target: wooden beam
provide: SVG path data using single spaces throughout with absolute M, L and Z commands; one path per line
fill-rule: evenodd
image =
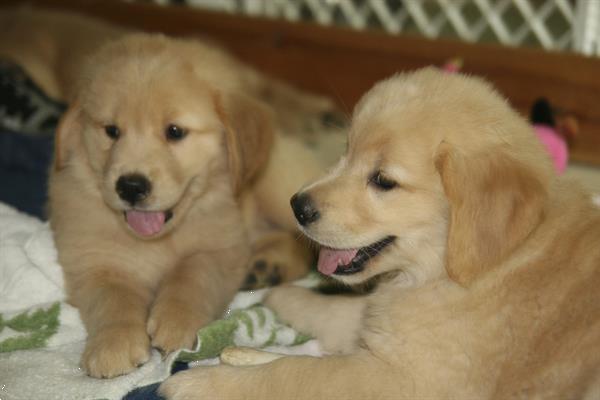
M 482 76 L 493 82 L 503 94 L 507 96 L 516 108 L 526 114 L 535 99 L 544 96 L 557 106 L 579 119 L 581 131 L 572 149 L 572 159 L 600 165 L 600 59 L 584 57 L 569 53 L 550 52 L 527 48 L 512 48 L 488 44 L 471 44 L 443 39 L 431 40 L 406 35 L 394 36 L 376 31 L 358 32 L 338 27 L 325 27 L 304 23 L 291 23 L 261 18 L 250 18 L 210 12 L 184 7 L 163 7 L 145 3 L 129 3 L 111 0 L 33 0 L 26 3 L 56 8 L 73 10 L 139 29 L 176 35 L 203 35 L 218 41 L 242 59 L 265 72 L 292 82 L 301 87 L 332 96 L 349 112 L 359 97 L 377 81 L 399 71 L 430 65 L 440 65 L 450 58 L 461 57 L 465 63 L 465 72 Z

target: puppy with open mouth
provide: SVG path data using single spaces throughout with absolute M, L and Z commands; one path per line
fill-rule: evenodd
M 295 195 L 290 201 L 301 231 L 321 246 L 318 271 L 344 283 L 356 284 L 384 274 L 388 277 L 368 296 L 325 296 L 297 286 L 275 288 L 264 302 L 286 322 L 318 339 L 327 355 L 323 357 L 265 355 L 256 350 L 230 349 L 223 358 L 245 366 L 222 365 L 196 368 L 176 374 L 161 385 L 160 392 L 170 400 L 214 398 L 233 399 L 373 399 L 597 398 L 600 391 L 600 245 L 600 211 L 592 204 L 591 199 L 577 184 L 555 176 L 550 160 L 529 125 L 486 82 L 473 77 L 450 75 L 431 68 L 395 76 L 375 85 L 356 106 L 348 136 L 347 153 L 333 170 Z
M 68 298 L 79 310 L 88 334 L 81 365 L 93 377 L 113 377 L 127 372 L 148 360 L 151 346 L 167 352 L 194 346 L 197 330 L 221 314 L 243 282 L 253 264 L 272 262 L 281 268 L 270 281 L 294 278 L 293 273 L 305 274 L 310 254 L 294 237 L 293 217 L 286 204 L 295 186 L 312 178 L 320 169 L 311 152 L 296 139 L 281 136 L 271 108 L 251 94 L 247 72 L 236 60 L 217 48 L 197 41 L 172 39 L 161 35 L 131 34 L 107 44 L 87 60 L 73 93 L 73 100 L 57 131 L 55 160 L 50 179 L 50 220 L 64 273 Z M 280 260 L 291 262 L 289 276 Z

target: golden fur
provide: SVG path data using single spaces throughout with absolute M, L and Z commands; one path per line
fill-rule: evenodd
M 355 108 L 347 154 L 332 172 L 306 188 L 320 214 L 320 219 L 303 227 L 304 234 L 324 246 L 355 249 L 394 234 L 395 241 L 367 262 L 364 270 L 353 275 L 333 275 L 340 280 L 353 284 L 383 273 L 396 275 L 365 297 L 323 296 L 300 287 L 276 287 L 265 302 L 294 326 L 319 338 L 329 357 L 282 357 L 262 365 L 201 367 L 176 374 L 159 388 L 169 400 L 212 398 L 234 399 L 278 398 L 311 399 L 324 398 L 455 399 L 508 398 L 597 398 L 600 394 L 600 245 L 600 212 L 576 185 L 553 176 L 550 161 L 525 120 L 518 116 L 488 84 L 478 79 L 426 69 L 389 78 L 373 87 Z M 238 364 L 257 364 L 272 357 L 252 361 L 252 351 L 228 351 L 227 358 Z M 380 190 L 372 179 L 375 170 L 399 185 L 389 190 Z
M 298 138 L 280 133 L 301 133 L 307 120 L 318 120 L 320 113 L 333 110 L 330 102 L 260 75 L 215 46 L 200 40 L 171 39 L 161 35 L 134 33 L 86 17 L 24 8 L 1 11 L 0 53 L 17 61 L 53 96 L 68 100 L 70 106 L 58 128 L 54 163 L 50 179 L 50 220 L 64 273 L 69 300 L 78 308 L 89 335 L 81 364 L 92 377 L 110 377 L 123 374 L 147 360 L 151 346 L 166 352 L 193 345 L 197 329 L 221 314 L 253 266 L 262 266 L 254 271 L 255 285 L 294 279 L 306 273 L 311 253 L 296 237 L 295 221 L 287 203 L 297 187 L 320 174 L 322 165 Z M 140 236 L 125 222 L 124 213 L 131 207 L 119 197 L 115 185 L 120 176 L 135 173 L 149 177 L 153 190 L 140 206 L 142 210 L 174 212 L 161 231 L 149 238 Z M 167 141 L 164 130 L 171 124 L 183 127 L 188 134 L 179 142 Z M 107 137 L 105 126 L 118 125 L 121 133 L 117 140 Z M 293 108 L 305 109 L 292 119 Z
M 31 77 L 43 90 L 47 95 L 56 99 L 67 100 L 71 98 L 75 91 L 74 85 L 84 60 L 102 45 L 130 32 L 126 29 L 98 20 L 71 13 L 21 7 L 0 9 L 0 55 L 11 59 L 24 68 Z
M 193 345 L 197 329 L 221 314 L 248 272 L 250 253 L 257 260 L 289 262 L 287 274 L 302 273 L 306 269 L 307 253 L 294 249 L 300 246 L 292 237 L 290 217 L 278 220 L 256 209 L 257 199 L 268 197 L 271 202 L 286 203 L 293 189 L 261 182 L 280 178 L 299 185 L 306 176 L 286 174 L 285 164 L 272 162 L 271 156 L 294 145 L 292 139 L 277 136 L 268 107 L 243 94 L 244 86 L 233 69 L 196 42 L 175 40 L 156 35 L 136 34 L 110 43 L 93 56 L 82 73 L 81 89 L 57 131 L 55 164 L 50 181 L 51 222 L 65 275 L 69 300 L 78 307 L 89 335 L 82 363 L 91 376 L 113 376 L 126 372 L 147 359 L 150 345 L 167 352 Z M 115 183 L 119 177 L 131 173 L 139 173 L 151 179 L 153 190 L 142 206 L 148 211 L 172 210 L 173 216 L 160 232 L 149 239 L 137 235 L 126 223 L 123 213 L 130 208 L 117 194 Z M 165 127 L 173 123 L 186 128 L 187 136 L 177 143 L 165 140 Z M 264 227 L 257 220 L 269 225 L 277 240 L 264 248 Z M 103 128 L 111 123 L 119 126 L 122 135 L 116 140 L 108 137 Z M 308 152 L 299 148 L 286 161 L 304 163 Z M 264 254 L 274 247 L 285 253 L 278 258 Z M 315 173 L 316 165 L 312 162 L 303 173 Z

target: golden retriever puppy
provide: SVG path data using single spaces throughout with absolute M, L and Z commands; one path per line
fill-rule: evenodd
M 248 272 L 251 253 L 256 260 L 297 263 L 305 272 L 308 253 L 292 235 L 293 217 L 286 204 L 296 188 L 321 169 L 302 144 L 278 135 L 271 109 L 245 93 L 246 83 L 229 57 L 218 49 L 193 41 L 169 39 L 161 35 L 135 34 L 110 43 L 90 58 L 83 71 L 71 106 L 62 120 L 56 136 L 55 164 L 50 177 L 51 222 L 70 300 L 78 308 L 89 335 L 81 364 L 93 377 L 110 377 L 123 374 L 147 360 L 151 345 L 166 352 L 194 345 L 196 330 L 222 313 Z
M 263 365 L 236 367 L 228 365 L 191 369 L 169 378 L 159 389 L 168 399 L 235 398 L 311 399 L 324 398 L 367 399 L 597 398 L 600 392 L 600 212 L 576 186 L 554 177 L 549 160 L 528 124 L 488 84 L 478 79 L 426 69 L 389 78 L 371 89 L 355 108 L 347 153 L 335 169 L 294 196 L 291 203 L 303 233 L 322 246 L 318 266 L 321 272 L 350 285 L 384 273 L 392 275 L 371 294 L 362 298 L 322 297 L 303 288 L 276 288 L 267 301 L 286 321 L 316 336 L 332 354 L 323 358 L 283 357 Z M 228 358 L 242 361 L 229 351 Z
M 311 255 L 289 232 L 297 232 L 293 215 L 288 208 L 289 195 L 297 190 L 297 184 L 320 172 L 321 165 L 329 165 L 335 158 L 322 151 L 306 156 L 305 142 L 313 149 L 324 143 L 328 148 L 338 148 L 343 139 L 330 125 L 328 135 L 321 135 L 325 124 L 340 117 L 337 109 L 330 99 L 299 90 L 285 83 L 264 75 L 236 59 L 219 47 L 205 39 L 194 38 L 187 56 L 200 66 L 212 65 L 203 73 L 203 78 L 225 89 L 230 85 L 249 97 L 266 103 L 273 111 L 270 116 L 278 132 L 298 139 L 276 141 L 272 165 L 301 160 L 304 167 L 293 172 L 276 167 L 265 169 L 256 184 L 255 196 L 246 196 L 242 202 L 246 223 L 252 227 L 253 257 L 252 263 L 255 267 L 244 285 L 245 288 L 255 288 L 297 278 L 305 274 Z M 81 78 L 88 58 L 104 45 L 132 33 L 130 29 L 114 25 L 101 20 L 74 13 L 27 7 L 0 9 L 0 57 L 8 57 L 23 67 L 48 95 L 72 103 L 76 100 L 82 86 L 89 82 Z M 287 232 L 281 232 L 282 223 Z M 97 63 L 104 62 L 97 57 Z M 288 154 L 295 155 L 290 160 Z
M 74 91 L 72 87 L 76 81 L 84 60 L 106 42 L 116 39 L 128 33 L 127 29 L 92 18 L 70 13 L 22 7 L 0 9 L 0 55 L 11 59 L 23 67 L 37 84 L 51 97 L 61 100 L 67 100 Z

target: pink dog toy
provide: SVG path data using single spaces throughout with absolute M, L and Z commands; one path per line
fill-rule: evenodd
M 530 118 L 532 124 L 535 132 L 549 153 L 554 163 L 555 169 L 558 174 L 562 174 L 567 167 L 569 155 L 569 150 L 566 136 L 560 127 L 558 128 L 555 120 L 554 111 L 547 100 L 541 98 L 536 101 L 533 106 L 531 111 Z
M 534 130 L 550 154 L 554 162 L 555 169 L 558 174 L 562 174 L 565 170 L 568 162 L 568 148 L 565 140 L 558 134 L 554 128 L 549 126 L 537 124 L 533 126 Z

